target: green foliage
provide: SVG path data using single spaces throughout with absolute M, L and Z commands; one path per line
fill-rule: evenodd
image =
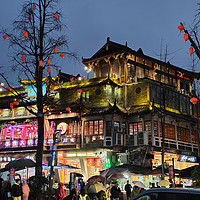
M 30 191 L 29 198 L 35 200 L 51 200 L 55 199 L 54 196 L 56 194 L 56 190 L 52 189 L 54 188 L 49 188 L 49 183 L 48 179 L 42 176 L 33 176 L 28 179 L 28 184 L 30 188 Z
M 194 170 L 192 172 L 191 177 L 193 182 L 192 186 L 195 187 L 200 188 L 200 166 L 196 166 Z

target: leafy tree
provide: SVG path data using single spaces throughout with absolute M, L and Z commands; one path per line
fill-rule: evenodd
M 61 21 L 62 16 L 60 11 L 58 8 L 58 0 L 36 0 L 34 1 L 30 0 L 23 4 L 21 11 L 17 19 L 13 23 L 12 30 L 2 30 L 3 38 L 9 41 L 10 53 L 13 63 L 13 67 L 12 69 L 19 73 L 19 77 L 26 78 L 36 89 L 36 100 L 37 110 L 34 110 L 27 106 L 27 100 L 14 88 L 12 88 L 9 82 L 4 74 L 0 74 L 4 79 L 9 87 L 7 89 L 14 95 L 16 95 L 22 105 L 37 117 L 38 125 L 38 142 L 36 158 L 36 175 L 42 175 L 42 161 L 44 137 L 44 106 L 49 104 L 47 100 L 52 81 L 51 78 L 51 68 L 57 69 L 59 68 L 58 61 L 66 56 L 74 58 L 77 58 L 75 54 L 68 51 L 68 42 L 64 33 L 65 25 Z M 47 91 L 46 95 L 43 95 L 42 86 L 45 83 L 44 78 L 48 73 L 48 78 L 46 79 Z
M 194 187 L 198 187 L 199 189 L 200 185 L 200 166 L 196 166 L 194 170 L 192 172 L 191 177 L 193 182 L 192 186 Z

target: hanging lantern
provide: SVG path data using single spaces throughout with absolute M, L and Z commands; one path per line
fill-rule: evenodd
M 24 37 L 27 38 L 28 36 L 28 32 L 26 30 L 24 33 Z
M 69 111 L 67 112 L 71 111 L 71 108 L 70 107 L 66 107 L 66 111 Z
M 41 59 L 39 62 L 39 66 L 42 67 L 43 65 L 43 61 Z
M 29 18 L 28 18 L 31 23 L 32 20 L 32 15 L 29 15 Z
M 191 101 L 193 105 L 197 104 L 198 100 L 197 98 L 193 97 L 190 99 L 190 103 Z
M 3 37 L 4 39 L 8 39 L 8 35 L 4 35 Z
M 51 85 L 50 89 L 53 90 L 54 90 L 54 85 Z
M 183 29 L 184 31 L 184 27 L 185 26 L 182 25 L 178 26 L 178 30 L 182 31 Z
M 10 108 L 13 109 L 13 103 L 10 103 Z
M 14 101 L 13 104 L 14 106 L 18 106 L 19 104 L 19 102 L 18 101 Z
M 25 61 L 25 56 L 23 55 L 21 59 L 23 60 L 21 61 Z
M 58 19 L 58 14 L 56 12 L 54 15 L 55 20 L 56 19 Z
M 47 67 L 47 72 L 50 73 L 50 67 Z
M 7 91 L 11 91 L 13 89 L 11 87 L 7 87 L 6 89 Z
M 193 48 L 191 46 L 189 49 L 189 53 L 190 55 L 193 54 Z
M 187 33 L 185 33 L 184 35 L 184 39 L 186 42 L 189 38 Z
M 79 89 L 78 88 L 77 93 L 82 93 L 82 91 L 83 90 Z
M 57 53 L 57 48 L 55 46 L 54 51 L 54 53 Z
M 64 54 L 60 54 L 60 57 L 63 58 L 66 56 Z
M 37 5 L 33 4 L 33 10 L 36 10 L 36 6 Z
M 47 61 L 47 65 L 50 65 L 51 61 L 49 58 Z

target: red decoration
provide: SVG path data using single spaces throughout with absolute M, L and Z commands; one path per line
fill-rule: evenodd
M 51 85 L 51 88 L 49 89 L 54 90 L 54 85 Z
M 54 15 L 55 20 L 56 19 L 58 19 L 58 14 L 56 12 Z
M 42 67 L 43 65 L 43 61 L 41 59 L 39 62 L 39 66 Z
M 57 48 L 55 46 L 54 51 L 54 53 L 57 53 Z
M 11 87 L 7 87 L 6 89 L 7 91 L 11 91 L 13 89 Z
M 4 35 L 3 37 L 4 39 L 8 39 L 8 35 Z
M 193 105 L 197 104 L 198 100 L 197 98 L 193 97 L 189 100 L 193 103 Z
M 36 6 L 37 5 L 33 4 L 33 10 L 36 10 Z
M 83 90 L 79 89 L 78 88 L 77 93 L 82 93 L 82 91 Z
M 51 61 L 49 58 L 47 61 L 47 65 L 50 65 Z
M 21 59 L 23 60 L 21 61 L 25 61 L 25 56 L 23 55 Z
M 185 33 L 184 35 L 184 39 L 186 42 L 189 38 L 187 33 Z
M 10 103 L 10 107 L 12 110 L 13 106 L 13 103 Z
M 182 25 L 178 26 L 178 30 L 182 31 L 183 29 L 184 31 L 184 27 L 185 26 Z
M 19 104 L 19 102 L 18 101 L 15 101 L 14 100 L 13 105 L 18 106 Z
M 64 54 L 60 54 L 60 57 L 63 58 L 66 56 Z
M 29 18 L 28 18 L 31 23 L 32 20 L 32 16 L 30 15 L 29 14 Z
M 24 33 L 24 37 L 27 38 L 28 36 L 28 32 L 26 30 Z
M 193 54 L 193 48 L 191 46 L 189 49 L 189 54 Z
M 71 111 L 71 108 L 70 107 L 66 107 L 66 111 L 69 111 L 67 112 Z
M 47 72 L 50 73 L 50 67 L 47 67 Z

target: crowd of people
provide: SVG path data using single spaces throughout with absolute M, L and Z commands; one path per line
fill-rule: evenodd
M 11 187 L 11 184 L 9 180 L 8 181 L 4 181 L 1 177 L 0 180 L 0 199 L 5 200 L 28 200 L 30 189 L 25 179 L 22 183 L 20 179 L 16 179 L 14 184 Z

